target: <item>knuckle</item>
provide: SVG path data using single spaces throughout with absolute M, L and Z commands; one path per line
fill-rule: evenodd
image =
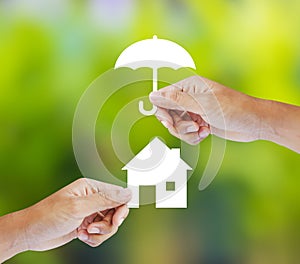
M 163 91 L 162 90 L 161 95 L 168 100 L 175 102 L 179 102 L 181 99 L 181 92 L 177 90 L 174 90 L 170 91 Z
M 87 180 L 86 178 L 80 178 L 78 179 L 74 182 L 78 185 L 82 185 L 86 184 Z
M 177 91 L 175 91 L 170 95 L 172 96 L 170 96 L 173 101 L 177 103 L 181 103 L 180 102 L 182 98 L 182 96 L 181 92 Z

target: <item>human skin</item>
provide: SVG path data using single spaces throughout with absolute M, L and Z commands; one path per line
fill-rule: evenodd
M 112 185 L 89 179 L 82 178 L 72 183 L 34 205 L 23 210 L 19 211 L 0 217 L 0 263 L 21 252 L 29 250 L 38 251 L 42 251 L 52 249 L 65 244 L 76 238 L 93 247 L 98 246 L 117 232 L 118 228 L 129 213 L 126 203 L 131 199 L 131 191 L 118 186 Z
M 300 107 L 275 101 L 262 99 L 253 97 L 229 88 L 215 82 L 199 76 L 192 76 L 177 83 L 161 89 L 150 94 L 150 101 L 159 108 L 157 109 L 156 116 L 169 131 L 173 135 L 185 141 L 190 144 L 196 144 L 200 142 L 210 134 L 234 141 L 245 142 L 260 140 L 267 140 L 286 147 L 300 154 Z

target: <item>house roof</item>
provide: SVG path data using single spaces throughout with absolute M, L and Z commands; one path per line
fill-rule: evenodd
M 147 145 L 130 161 L 121 169 L 125 170 L 146 171 L 154 170 L 153 169 L 158 167 L 166 162 L 172 163 L 169 165 L 177 166 L 181 166 L 187 170 L 191 170 L 192 168 L 180 158 L 180 148 L 175 148 L 171 149 L 166 146 L 158 137 L 156 137 Z

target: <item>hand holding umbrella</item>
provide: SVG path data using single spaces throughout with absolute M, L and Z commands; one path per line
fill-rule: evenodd
M 174 69 L 178 69 L 182 67 L 189 67 L 195 69 L 195 64 L 193 60 L 187 51 L 179 45 L 171 41 L 163 39 L 158 39 L 157 36 L 153 36 L 153 39 L 148 39 L 136 42 L 125 49 L 118 58 L 115 64 L 115 69 L 122 67 L 128 67 L 134 70 L 141 67 L 149 67 L 153 69 L 153 91 L 157 91 L 157 72 L 158 68 L 165 67 L 169 67 Z M 150 110 L 144 110 L 144 101 L 139 101 L 139 111 L 143 114 L 149 116 L 155 114 L 157 107 L 155 106 Z

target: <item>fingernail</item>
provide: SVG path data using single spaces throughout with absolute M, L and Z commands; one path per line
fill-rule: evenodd
M 194 126 L 189 126 L 189 128 L 188 126 L 186 130 L 187 132 L 188 133 L 199 131 L 197 130 L 199 129 Z
M 84 233 L 79 233 L 78 235 L 78 239 L 80 239 L 82 241 L 87 241 L 88 239 L 88 235 Z
M 210 133 L 206 130 L 204 130 L 199 133 L 199 137 L 202 139 L 207 137 Z
M 98 228 L 94 227 L 93 226 L 90 230 L 89 228 L 89 233 L 97 234 L 101 232 L 100 231 Z
M 123 222 L 125 219 L 123 218 L 121 218 L 118 223 L 118 226 L 120 226 Z

